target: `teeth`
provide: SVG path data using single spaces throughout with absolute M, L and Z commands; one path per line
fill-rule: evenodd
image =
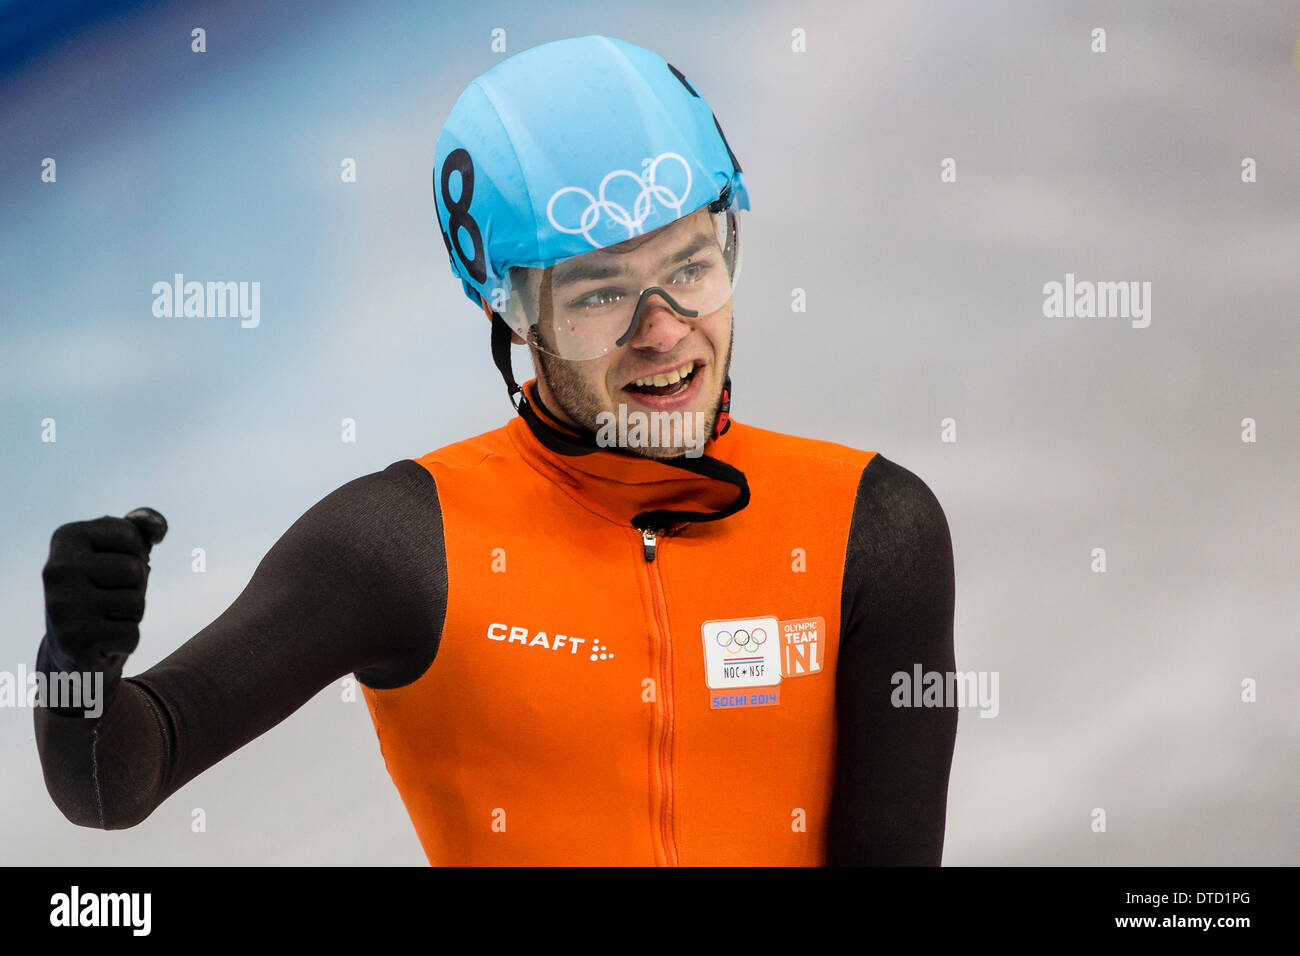
M 648 377 L 637 379 L 633 384 L 638 387 L 647 386 L 655 386 L 662 387 L 677 383 L 691 374 L 694 368 L 694 362 L 689 362 L 678 369 Z

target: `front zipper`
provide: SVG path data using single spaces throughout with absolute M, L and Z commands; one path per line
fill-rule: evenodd
M 657 648 L 662 650 L 659 656 L 659 684 L 655 699 L 660 704 L 661 724 L 657 737 L 658 746 L 657 765 L 660 783 L 659 800 L 659 837 L 661 854 L 668 866 L 677 866 L 678 862 L 672 824 L 672 791 L 671 752 L 673 728 L 671 640 L 667 620 L 667 610 L 659 568 L 655 560 L 659 546 L 657 539 L 664 532 L 654 529 L 642 529 L 642 545 L 651 595 Z

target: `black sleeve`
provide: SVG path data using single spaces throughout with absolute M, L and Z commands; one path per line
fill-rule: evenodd
M 891 703 L 894 673 L 913 674 L 914 667 L 947 674 L 955 670 L 953 631 L 955 584 L 950 532 L 942 508 L 926 484 L 912 472 L 878 454 L 864 468 L 855 503 L 844 570 L 840 643 L 836 678 L 837 756 L 829 828 L 828 865 L 939 865 L 942 857 L 948 784 L 958 720 L 956 707 L 895 707 Z
M 157 665 L 121 683 L 98 718 L 60 716 L 43 707 L 34 708 L 37 743 L 47 788 L 56 805 L 74 824 L 105 829 L 133 827 L 193 777 L 285 719 L 328 684 L 352 672 L 363 683 L 376 688 L 399 687 L 421 676 L 435 658 L 445 615 L 447 584 L 441 516 L 433 477 L 415 461 L 405 460 L 341 486 L 312 507 L 287 530 L 261 561 L 247 586 L 224 613 Z

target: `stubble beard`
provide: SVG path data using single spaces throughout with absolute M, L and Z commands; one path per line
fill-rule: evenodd
M 617 409 L 607 409 L 574 368 L 578 363 L 564 360 L 534 348 L 533 353 L 535 365 L 544 376 L 552 394 L 564 413 L 584 430 L 594 433 L 599 429 L 601 413 L 617 414 Z M 712 435 L 721 406 L 722 394 L 729 372 L 734 343 L 734 314 L 723 372 L 702 433 L 706 437 Z M 640 456 L 655 459 L 679 457 L 685 453 L 685 449 L 661 447 L 627 447 L 627 451 Z

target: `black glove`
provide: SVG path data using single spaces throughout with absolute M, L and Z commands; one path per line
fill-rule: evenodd
M 162 540 L 168 527 L 163 516 L 151 508 L 138 508 L 122 518 L 108 517 L 62 525 L 53 533 L 49 557 L 42 573 L 45 594 L 46 632 L 37 654 L 37 671 L 49 675 L 60 672 L 83 674 L 104 673 L 101 706 L 105 708 L 120 682 L 123 665 L 140 640 L 138 626 L 143 616 L 150 548 Z M 50 708 L 62 716 L 83 716 L 89 706 L 76 707 L 61 706 Z

